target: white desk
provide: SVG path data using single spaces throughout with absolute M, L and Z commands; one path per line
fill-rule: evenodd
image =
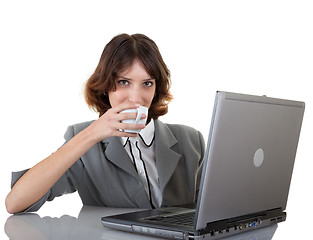
M 138 211 L 138 209 L 119 209 L 99 207 L 84 206 L 81 210 L 77 218 L 71 216 L 65 215 L 59 218 L 44 217 L 42 218 L 37 214 L 33 213 L 20 215 L 13 215 L 8 218 L 5 225 L 5 231 L 9 239 L 20 240 L 30 239 L 35 240 L 39 239 L 42 240 L 54 239 L 63 240 L 84 240 L 88 239 L 95 240 L 123 240 L 121 239 L 130 240 L 150 240 L 162 239 L 160 238 L 152 237 L 114 230 L 103 227 L 100 220 L 102 216 L 106 216 L 114 214 Z M 227 238 L 229 240 L 234 240 L 259 239 L 266 240 L 271 239 L 275 232 L 278 225 L 276 225 L 262 229 L 259 229 L 254 231 Z

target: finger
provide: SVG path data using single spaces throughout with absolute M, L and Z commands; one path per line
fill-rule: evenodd
M 137 117 L 137 113 L 127 112 L 123 113 L 125 112 L 117 114 L 119 115 L 118 120 L 120 121 L 132 119 L 136 119 Z M 144 119 L 148 117 L 146 116 L 148 115 L 142 114 L 140 119 Z
M 124 123 L 120 123 L 119 125 L 118 123 L 118 128 L 120 129 L 127 130 L 142 129 L 146 128 L 145 127 L 145 125 L 144 124 L 140 124 Z
M 137 113 L 135 112 L 122 112 L 124 113 L 119 113 L 118 116 L 118 120 L 120 121 L 132 119 L 136 119 L 137 115 Z
M 116 136 L 123 137 L 137 137 L 138 135 L 138 133 L 131 133 L 122 131 L 118 131 L 118 134 L 117 132 Z
M 115 111 L 114 112 L 118 113 L 124 110 L 129 109 L 135 109 L 139 107 L 141 105 L 137 104 L 128 102 L 124 103 L 123 103 L 111 109 Z

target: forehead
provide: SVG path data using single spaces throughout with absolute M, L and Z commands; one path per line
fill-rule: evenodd
M 131 65 L 127 68 L 126 69 L 119 72 L 118 71 L 118 76 L 121 77 L 126 77 L 132 79 L 147 79 L 151 78 L 144 65 L 140 60 L 136 59 L 135 59 Z

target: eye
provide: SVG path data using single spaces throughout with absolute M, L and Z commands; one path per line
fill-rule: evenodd
M 125 86 L 129 85 L 129 81 L 125 80 L 119 80 L 118 83 L 119 85 L 124 86 Z
M 146 81 L 142 84 L 146 87 L 150 87 L 153 86 L 154 82 L 152 81 Z

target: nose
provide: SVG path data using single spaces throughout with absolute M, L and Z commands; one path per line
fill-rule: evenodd
M 134 103 L 141 104 L 142 98 L 141 89 L 138 87 L 133 87 L 129 92 L 129 101 Z

